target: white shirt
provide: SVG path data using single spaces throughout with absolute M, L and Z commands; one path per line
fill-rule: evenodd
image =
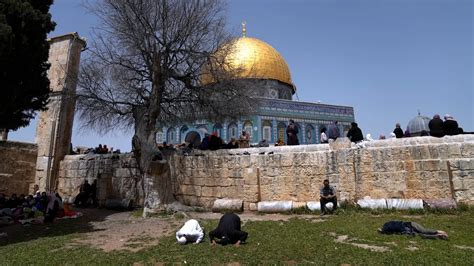
M 188 220 L 178 232 L 176 232 L 176 237 L 178 241 L 182 236 L 186 236 L 186 239 L 191 242 L 195 242 L 197 243 L 201 242 L 204 236 L 203 230 L 200 226 L 197 220 L 191 219 L 192 220 Z
M 321 142 L 327 142 L 328 140 L 328 138 L 326 134 L 324 133 L 326 132 L 322 132 L 321 135 Z

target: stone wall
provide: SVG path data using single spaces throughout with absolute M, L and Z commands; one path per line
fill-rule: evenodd
M 319 200 L 319 188 L 326 177 L 337 188 L 339 199 L 353 201 L 368 196 L 372 198 L 413 198 L 430 199 L 453 198 L 459 202 L 474 203 L 474 134 L 443 138 L 423 137 L 366 142 L 363 148 L 341 140 L 332 144 L 277 147 L 242 150 L 225 150 L 206 153 L 202 156 L 175 157 L 175 164 L 177 183 L 176 196 L 185 204 L 210 207 L 215 198 L 227 197 L 244 199 L 246 209 L 254 202 L 272 200 L 289 200 L 300 202 Z M 251 155 L 231 155 L 237 153 L 241 154 L 246 151 Z
M 65 156 L 64 160 L 60 163 L 58 190 L 60 194 L 70 201 L 79 193 L 80 186 L 87 180 L 91 184 L 97 179 L 98 195 L 99 202 L 102 206 L 107 199 L 130 199 L 136 204 L 141 204 L 141 195 L 138 189 L 141 185 L 139 172 L 135 160 L 131 154 L 125 154 L 117 155 L 108 154 L 104 155 L 71 155 Z
M 37 153 L 37 145 L 29 143 L 25 143 L 8 141 L 0 141 L 0 193 L 5 193 L 8 197 L 13 193 L 17 193 L 18 195 L 32 193 L 35 179 L 35 169 Z
M 187 156 L 174 155 L 171 160 L 174 180 L 174 191 L 177 199 L 187 205 L 210 207 L 216 198 L 232 198 L 243 199 L 245 209 L 251 209 L 253 203 L 270 200 L 290 200 L 298 202 L 319 200 L 319 188 L 326 177 L 337 188 L 339 199 L 353 201 L 368 196 L 372 198 L 409 198 L 436 199 L 453 198 L 458 202 L 474 203 L 474 134 L 440 138 L 424 137 L 375 141 L 359 146 L 349 143 L 346 138 L 330 144 L 223 150 L 209 152 L 195 151 L 195 155 Z M 69 156 L 61 163 L 60 186 L 62 192 L 70 194 L 76 193 L 84 177 L 92 179 L 102 172 L 107 184 L 103 198 L 126 197 L 139 197 L 136 186 L 138 182 L 138 171 L 131 155 L 122 155 L 114 159 L 98 155 L 89 157 L 83 156 Z

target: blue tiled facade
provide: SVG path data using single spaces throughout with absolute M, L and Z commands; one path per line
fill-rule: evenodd
M 282 99 L 261 98 L 256 113 L 238 120 L 231 120 L 215 124 L 204 120 L 189 124 L 170 127 L 165 127 L 158 129 L 157 138 L 157 142 L 160 143 L 165 141 L 169 144 L 179 144 L 186 141 L 186 137 L 190 134 L 198 134 L 202 140 L 205 133 L 211 133 L 215 131 L 226 143 L 232 138 L 238 138 L 244 129 L 251 134 L 251 143 L 257 143 L 264 139 L 273 144 L 280 138 L 286 142 L 286 128 L 290 119 L 294 120 L 299 129 L 299 135 L 298 137 L 300 144 L 313 144 L 320 143 L 320 128 L 326 127 L 334 121 L 338 121 L 341 134 L 345 134 L 354 120 L 354 112 L 353 107 L 332 105 L 304 102 L 300 102 Z

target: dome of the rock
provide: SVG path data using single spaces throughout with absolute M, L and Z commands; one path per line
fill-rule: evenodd
M 295 90 L 287 63 L 279 53 L 278 51 L 264 41 L 255 38 L 245 37 L 233 39 L 233 40 L 225 44 L 213 55 L 219 63 L 214 65 L 218 65 L 221 67 L 211 67 L 215 69 L 235 70 L 235 74 L 231 74 L 231 78 L 252 79 L 263 79 L 276 80 L 284 83 L 290 86 Z M 217 80 L 213 71 L 210 71 L 209 64 L 204 67 L 202 74 L 201 80 L 204 85 L 211 84 Z

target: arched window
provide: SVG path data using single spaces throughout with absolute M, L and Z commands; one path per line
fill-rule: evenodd
M 308 124 L 306 127 L 305 133 L 306 137 L 306 142 L 307 144 L 311 144 L 316 143 L 315 132 L 314 127 L 312 125 Z
M 237 124 L 235 123 L 230 123 L 228 126 L 228 141 L 232 140 L 231 139 L 231 138 L 238 139 L 239 136 Z
M 170 144 L 174 144 L 176 140 L 176 132 L 174 128 L 172 127 L 168 129 L 167 134 L 167 143 Z
M 268 142 L 272 142 L 272 125 L 270 121 L 266 120 L 265 120 L 263 121 L 262 122 L 262 140 L 267 140 Z
M 159 144 L 163 143 L 164 140 L 165 142 L 163 132 L 162 130 L 158 130 L 156 133 L 156 142 Z

